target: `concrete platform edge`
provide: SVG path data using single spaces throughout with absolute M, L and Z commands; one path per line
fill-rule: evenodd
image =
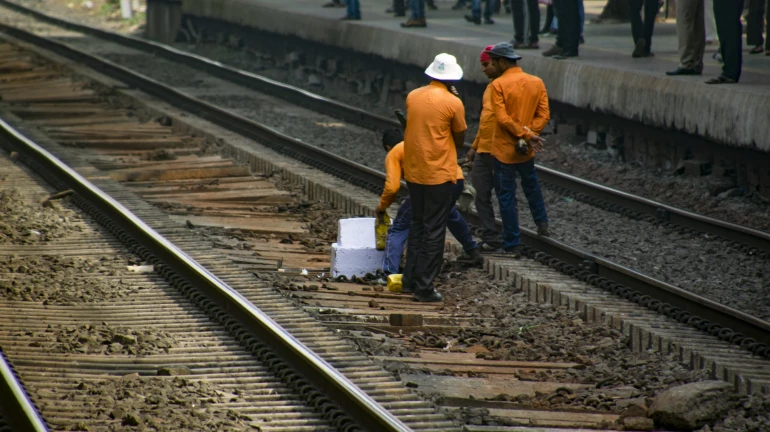
M 520 61 L 526 71 L 542 78 L 552 99 L 567 104 L 644 123 L 660 128 L 677 130 L 733 146 L 770 152 L 770 96 L 754 93 L 748 89 L 731 86 L 707 86 L 703 82 L 706 78 L 673 78 L 591 65 L 583 60 L 557 61 L 541 57 L 536 52 Z M 274 33 L 295 36 L 300 38 L 422 67 L 428 63 L 433 53 L 448 52 L 456 56 L 462 65 L 476 65 L 479 47 L 461 42 L 435 39 L 416 30 L 403 31 L 379 27 L 365 22 L 341 22 L 299 12 L 289 12 L 247 0 L 184 0 L 183 14 L 229 22 Z M 478 68 L 467 67 L 466 79 L 484 84 L 485 79 Z

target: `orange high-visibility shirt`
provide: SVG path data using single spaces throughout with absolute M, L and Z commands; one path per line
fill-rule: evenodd
M 388 153 L 385 160 L 385 165 L 386 179 L 384 189 L 377 209 L 384 212 L 394 201 L 400 189 L 403 172 L 404 148 L 404 143 L 402 142 L 393 147 Z M 456 178 L 460 180 L 464 179 L 463 171 L 458 164 Z
M 516 152 L 515 145 L 518 139 L 530 140 L 534 135 L 539 135 L 546 125 L 550 118 L 550 114 L 547 94 L 544 84 L 541 79 L 523 72 L 520 67 L 513 67 L 508 69 L 491 83 L 491 106 L 496 120 L 493 144 L 491 153 L 496 159 L 505 164 L 522 163 L 534 158 L 534 151 L 531 147 L 527 155 L 521 155 Z M 529 128 L 528 132 L 525 127 Z
M 406 100 L 407 118 L 404 145 L 404 177 L 409 182 L 425 185 L 435 185 L 457 180 L 457 152 L 452 134 L 466 130 L 465 113 L 462 101 L 451 93 L 443 83 L 433 80 L 429 85 L 416 89 L 409 93 Z
M 485 89 L 482 100 L 482 109 L 480 117 L 478 130 L 472 146 L 478 153 L 491 153 L 494 141 L 497 121 L 495 115 L 491 102 L 491 82 Z

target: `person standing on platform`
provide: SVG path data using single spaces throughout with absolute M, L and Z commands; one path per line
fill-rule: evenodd
M 471 15 L 465 15 L 464 18 L 469 22 L 479 25 L 482 23 L 482 10 L 481 6 L 482 0 L 472 0 L 471 5 Z M 495 24 L 491 17 L 493 12 L 493 0 L 483 0 L 484 6 L 484 24 Z
M 635 47 L 631 56 L 637 58 L 654 56 L 651 52 L 651 43 L 655 22 L 655 18 L 660 7 L 658 0 L 631 0 L 630 7 L 632 38 L 633 36 Z M 641 16 L 642 6 L 644 6 L 644 17 L 642 21 Z
M 556 43 L 549 49 L 541 54 L 546 57 L 552 57 L 556 59 L 564 59 L 578 56 L 578 48 L 580 41 L 580 19 L 579 8 L 583 0 L 553 0 L 553 5 L 558 25 Z
M 747 20 L 747 45 L 752 46 L 748 54 L 759 54 L 763 52 L 770 56 L 770 0 L 749 0 L 749 14 Z M 766 27 L 766 38 L 763 38 L 762 32 Z
M 542 194 L 536 174 L 534 159 L 535 153 L 542 151 L 544 140 L 538 136 L 550 120 L 549 103 L 545 86 L 541 79 L 523 72 L 516 62 L 522 57 L 518 56 L 510 43 L 500 43 L 485 51 L 491 58 L 492 73 L 497 76 L 490 85 L 489 107 L 483 107 L 494 112 L 494 119 L 484 116 L 485 121 L 479 125 L 481 138 L 491 136 L 491 154 L 493 158 L 494 187 L 498 199 L 503 226 L 502 243 L 503 250 L 517 258 L 521 256 L 520 233 L 515 193 L 517 172 L 521 178 L 521 183 L 534 220 L 538 228 L 538 234 L 544 236 L 550 235 L 548 219 Z
M 675 69 L 665 73 L 670 76 L 685 75 L 701 75 L 703 68 L 703 58 L 705 50 L 705 37 L 704 0 L 677 0 L 676 5 L 676 30 L 678 38 L 678 42 L 679 66 Z
M 419 28 L 426 27 L 427 25 L 425 17 L 425 0 L 409 0 L 409 6 L 411 10 L 411 17 L 405 23 L 401 23 L 401 27 L 406 28 L 411 28 L 415 27 Z
M 340 19 L 342 20 L 361 20 L 360 5 L 359 0 L 347 0 L 347 12 L 345 16 Z
M 407 183 L 412 207 L 412 223 L 408 239 L 406 264 L 403 276 L 403 292 L 413 292 L 415 300 L 431 302 L 443 301 L 443 296 L 434 289 L 433 282 L 442 267 L 447 220 L 452 205 L 452 189 L 457 180 L 457 149 L 463 145 L 467 128 L 463 102 L 450 91 L 451 84 L 462 79 L 463 71 L 454 56 L 443 53 L 436 56 L 424 73 L 433 80 L 429 84 L 411 91 L 406 99 L 407 119 L 404 144 L 404 177 Z
M 376 212 L 378 217 L 385 212 L 395 199 L 400 189 L 403 172 L 404 146 L 403 142 L 404 136 L 400 129 L 391 129 L 384 132 L 382 139 L 383 146 L 388 153 L 385 160 L 386 178 L 385 186 Z M 401 258 L 410 230 L 412 218 L 412 210 L 411 201 L 408 196 L 402 203 L 398 210 L 397 215 L 387 233 L 385 253 L 382 269 L 386 276 L 392 274 L 399 273 Z M 452 190 L 452 204 L 447 223 L 447 227 L 452 235 L 460 242 L 466 254 L 461 260 L 468 261 L 474 264 L 482 264 L 483 260 L 478 249 L 478 245 L 473 238 L 468 224 L 456 208 L 454 204 L 464 189 L 464 178 L 462 170 L 458 165 L 457 170 L 457 181 Z
M 714 13 L 716 20 L 717 32 L 720 43 L 720 50 L 723 61 L 722 73 L 718 76 L 707 81 L 706 84 L 728 84 L 737 83 L 740 79 L 742 64 L 742 31 L 741 16 L 744 4 L 744 0 L 714 0 Z
M 540 13 L 538 0 L 526 0 L 526 9 L 525 6 L 525 0 L 510 0 L 511 4 L 513 21 L 514 37 L 511 42 L 515 48 L 524 49 L 539 49 L 539 39 L 538 34 L 540 23 Z M 525 16 L 529 24 L 527 25 L 529 34 L 525 43 Z

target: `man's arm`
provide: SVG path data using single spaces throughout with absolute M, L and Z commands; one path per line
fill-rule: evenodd
M 463 147 L 465 141 L 466 131 L 467 130 L 464 130 L 460 132 L 453 132 L 452 134 L 454 141 L 456 149 L 459 149 Z
M 506 110 L 505 103 L 500 84 L 493 82 L 492 89 L 492 105 L 496 120 L 501 127 L 510 133 L 516 138 L 523 138 L 528 141 L 534 136 L 533 132 L 529 131 L 521 124 L 509 116 Z
M 395 199 L 400 189 L 401 183 L 401 167 L 395 157 L 388 156 L 385 161 L 386 171 L 386 179 L 383 192 L 376 211 L 379 213 L 385 212 Z
M 465 113 L 464 106 L 458 98 L 454 107 L 454 112 L 451 125 L 452 135 L 456 148 L 459 149 L 464 145 L 467 128 L 467 125 L 465 119 Z
M 550 114 L 548 98 L 545 87 L 541 81 L 541 86 L 539 99 L 535 114 L 530 128 L 535 134 L 539 135 L 545 127 L 550 119 Z

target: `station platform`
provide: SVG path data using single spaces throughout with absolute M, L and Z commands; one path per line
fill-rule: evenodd
M 541 52 L 553 45 L 554 37 L 541 37 L 539 50 L 521 50 L 523 70 L 543 78 L 551 99 L 569 105 L 640 122 L 652 126 L 699 136 L 719 144 L 770 152 L 770 56 L 748 54 L 748 48 L 744 46 L 743 74 L 739 84 L 707 85 L 706 80 L 719 74 L 722 66 L 711 57 L 718 47 L 707 46 L 703 76 L 669 77 L 664 74 L 678 65 L 677 40 L 674 19 L 656 23 L 652 46 L 655 57 L 632 59 L 633 42 L 629 23 L 593 24 L 605 4 L 604 0 L 586 0 L 585 44 L 581 45 L 579 58 L 559 60 L 542 57 Z M 405 18 L 396 18 L 384 11 L 390 6 L 390 0 L 366 0 L 361 3 L 362 21 L 339 21 L 345 13 L 345 8 L 322 8 L 323 0 L 184 0 L 181 8 L 185 15 L 218 20 L 279 34 L 291 35 L 316 42 L 378 56 L 410 65 L 426 67 L 437 53 L 445 52 L 455 55 L 465 70 L 465 78 L 480 83 L 487 82 L 478 65 L 478 54 L 484 46 L 512 39 L 512 17 L 503 12 L 493 16 L 496 24 L 476 26 L 462 18 L 469 10 L 450 10 L 455 0 L 436 0 L 439 11 L 426 10 L 428 28 L 403 29 L 400 24 Z M 541 5 L 541 20 L 546 15 Z

